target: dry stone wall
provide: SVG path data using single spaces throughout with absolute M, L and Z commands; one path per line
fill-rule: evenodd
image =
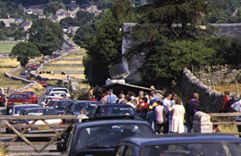
M 182 96 L 187 97 L 191 97 L 193 92 L 198 92 L 200 96 L 200 102 L 202 111 L 209 113 L 210 112 L 217 112 L 222 108 L 223 104 L 223 94 L 222 94 L 211 89 L 212 88 L 202 83 L 191 71 L 186 68 L 185 68 L 183 72 L 181 80 L 179 85 L 181 90 Z

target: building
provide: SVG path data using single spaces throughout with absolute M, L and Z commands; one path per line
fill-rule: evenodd
M 16 19 L 12 18 L 9 18 L 5 19 L 0 19 L 0 21 L 2 21 L 5 25 L 5 27 L 10 27 L 12 23 L 13 24 L 16 24 Z

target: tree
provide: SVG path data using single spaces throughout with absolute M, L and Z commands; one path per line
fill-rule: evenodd
M 4 28 L 5 27 L 5 23 L 2 21 L 0 21 L 0 29 Z
M 91 38 L 93 37 L 94 33 L 96 33 L 96 31 L 94 25 L 92 24 L 93 25 L 80 26 L 80 27 L 77 31 L 74 37 L 74 42 L 80 46 L 81 47 L 86 48 L 88 43 L 87 43 L 90 39 Z
M 50 55 L 55 51 L 61 49 L 63 42 L 63 31 L 59 24 L 51 22 L 50 20 L 46 19 L 39 19 L 41 20 L 36 20 L 31 27 L 29 31 L 30 36 L 29 40 L 35 44 L 43 55 Z
M 16 56 L 18 61 L 20 62 L 21 66 L 26 66 L 30 58 L 34 58 L 35 57 L 40 56 L 40 52 L 37 47 L 33 43 L 29 42 L 21 42 L 17 44 L 16 44 L 13 48 L 10 54 L 11 55 Z
M 77 12 L 76 19 L 78 21 L 78 25 L 88 25 L 94 18 L 94 14 L 92 13 L 86 12 L 81 10 Z
M 58 23 L 60 24 L 62 28 L 68 28 L 70 26 L 76 26 L 77 25 L 77 21 L 74 19 L 70 17 L 67 17 L 63 19 Z
M 103 18 L 96 22 L 96 34 L 89 38 L 85 42 L 88 56 L 92 63 L 87 63 L 93 66 L 88 68 L 93 70 L 91 72 L 92 79 L 89 74 L 86 76 L 92 80 L 91 84 L 103 84 L 109 76 L 108 69 L 114 64 L 121 60 L 121 49 L 123 34 L 121 30 L 124 22 L 132 22 L 132 16 L 133 11 L 131 2 L 128 0 L 117 0 L 113 5 L 111 9 L 105 12 Z M 75 40 L 79 40 L 76 37 Z M 89 71 L 85 73 L 90 73 Z M 79 36 L 83 36 L 82 34 Z
M 185 40 L 172 41 L 168 40 L 164 42 L 159 42 L 159 44 L 154 45 L 152 49 L 149 49 L 151 53 L 148 53 L 147 59 L 142 68 L 142 73 L 144 80 L 144 82 L 147 82 L 152 84 L 158 82 L 169 82 L 174 79 L 177 79 L 185 67 L 190 67 L 192 66 L 199 67 L 203 65 L 208 65 L 209 61 L 213 56 L 215 52 L 212 48 L 207 47 L 201 42 L 183 41 Z
M 57 10 L 61 9 L 65 9 L 65 5 L 63 3 L 56 1 L 49 1 L 46 6 L 44 10 L 45 13 L 48 14 L 55 14 Z

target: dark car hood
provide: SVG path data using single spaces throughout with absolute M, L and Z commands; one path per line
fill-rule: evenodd
M 74 154 L 73 156 L 113 156 L 114 154 L 114 150 L 116 149 L 112 148 L 103 148 L 98 149 L 87 149 L 79 151 L 78 152 L 76 155 Z

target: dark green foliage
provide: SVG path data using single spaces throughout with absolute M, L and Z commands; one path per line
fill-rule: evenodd
M 21 66 L 23 66 L 27 65 L 28 62 L 30 58 L 34 58 L 35 57 L 40 56 L 40 51 L 38 49 L 33 43 L 29 42 L 21 42 L 19 43 L 13 47 L 12 51 L 11 51 L 10 55 L 16 56 L 18 61 L 20 62 Z
M 209 4 L 210 3 L 214 6 L 215 10 L 214 12 L 208 14 L 207 17 L 208 22 L 213 23 L 234 23 L 241 22 L 241 4 L 240 0 L 209 0 Z
M 4 28 L 5 27 L 5 23 L 2 21 L 0 21 L 0 29 Z
M 117 0 L 113 6 L 110 10 L 104 12 L 101 19 L 96 22 L 96 26 L 92 29 L 85 28 L 78 31 L 75 37 L 75 41 L 79 44 L 86 47 L 88 56 L 89 58 L 91 67 L 88 68 L 92 71 L 87 73 L 90 75 L 87 75 L 89 81 L 93 84 L 103 84 L 109 76 L 108 71 L 110 66 L 120 61 L 121 51 L 122 40 L 123 36 L 122 28 L 124 22 L 131 22 L 133 18 L 133 14 L 131 4 L 129 0 Z M 88 35 L 84 34 L 84 31 L 87 31 L 89 33 Z M 93 31 L 96 34 L 92 34 Z
M 83 11 L 79 11 L 77 14 L 76 21 L 77 19 L 78 25 L 88 25 L 94 18 L 94 14 L 92 13 L 85 12 Z
M 29 40 L 35 44 L 43 55 L 50 55 L 56 50 L 57 50 L 61 49 L 63 42 L 63 33 L 62 29 L 59 24 L 55 23 L 52 22 L 47 19 L 42 19 L 35 21 L 30 29 L 29 34 L 30 34 L 30 38 Z
M 95 27 L 92 23 L 92 25 L 88 25 L 80 26 L 80 27 L 77 31 L 74 37 L 74 42 L 80 46 L 81 47 L 86 48 L 88 43 L 96 32 L 95 33 L 96 29 L 95 31 Z
M 57 10 L 61 9 L 65 9 L 65 5 L 63 3 L 56 1 L 49 1 L 46 6 L 44 10 L 45 14 L 49 15 L 50 14 L 55 14 Z
M 62 28 L 68 28 L 70 26 L 76 26 L 77 24 L 77 20 L 70 17 L 67 17 L 63 19 L 58 23 L 60 24 Z
M 20 8 L 19 7 L 17 3 L 13 3 L 12 1 L 8 0 L 9 1 L 4 0 L 0 0 L 0 18 L 6 18 L 10 17 L 14 18 L 25 17 L 25 16 L 22 9 Z
M 218 38 L 214 37 L 216 38 L 210 38 L 205 40 L 205 44 L 210 47 L 214 49 L 216 51 L 215 55 L 212 59 L 210 63 L 214 64 L 215 65 L 221 65 L 225 64 L 236 65 L 240 65 L 241 59 L 241 52 L 240 54 L 241 48 L 241 41 L 240 39 L 228 38 L 222 37 Z
M 191 66 L 199 67 L 203 65 L 207 65 L 214 54 L 214 50 L 210 48 L 207 48 L 203 43 L 199 42 L 195 42 L 182 40 L 178 41 L 172 41 L 168 40 L 170 41 L 159 42 L 150 49 L 149 48 L 150 52 L 147 55 L 147 59 L 143 67 L 142 68 L 142 73 L 144 80 L 144 82 L 151 83 L 159 82 L 161 81 L 165 82 L 169 82 L 174 79 L 178 78 L 182 71 L 185 67 L 193 67 Z

